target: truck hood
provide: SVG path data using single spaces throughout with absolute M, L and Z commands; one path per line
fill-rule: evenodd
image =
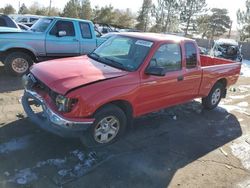
M 0 28 L 0 37 L 1 41 L 4 40 L 9 42 L 10 39 L 17 40 L 13 42 L 18 42 L 22 41 L 22 43 L 25 42 L 27 43 L 28 42 L 31 40 L 45 40 L 45 33 L 39 32 L 34 32 L 29 30 L 25 31 L 21 30 L 22 29 L 12 28 Z
M 56 92 L 65 95 L 68 91 L 77 87 L 82 86 L 96 82 L 114 78 L 126 75 L 128 72 L 118 69 L 109 66 L 96 61 L 92 59 L 87 56 L 79 56 L 77 57 L 66 58 L 48 61 L 36 64 L 30 68 L 30 72 L 38 79 L 46 85 L 51 89 Z

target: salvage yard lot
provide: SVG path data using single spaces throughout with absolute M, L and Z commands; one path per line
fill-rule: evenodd
M 203 110 L 199 100 L 192 101 L 186 104 L 164 110 L 136 119 L 134 126 L 122 140 L 105 148 L 93 149 L 85 149 L 77 139 L 63 139 L 39 129 L 25 117 L 24 113 L 19 100 L 23 92 L 22 90 L 20 78 L 10 77 L 3 73 L 3 66 L 0 66 L 0 175 L 0 187 L 74 187 L 185 187 L 246 187 L 250 185 L 250 111 L 249 107 L 250 101 L 250 92 L 249 77 L 241 76 L 237 84 L 229 89 L 227 98 L 222 101 L 219 107 L 212 111 Z

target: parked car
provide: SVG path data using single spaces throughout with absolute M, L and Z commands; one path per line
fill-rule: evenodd
M 199 47 L 200 54 L 206 54 L 204 55 L 208 54 L 208 50 L 206 48 L 202 47 L 199 46 L 198 49 Z
M 223 59 L 200 55 L 198 47 L 194 40 L 170 35 L 139 33 L 123 33 L 110 38 L 91 53 L 85 56 L 61 59 L 45 62 L 32 66 L 28 75 L 23 78 L 25 92 L 22 98 L 22 105 L 29 118 L 36 124 L 42 128 L 55 134 L 66 137 L 79 137 L 87 146 L 102 146 L 113 142 L 120 138 L 128 127 L 132 124 L 133 118 L 168 107 L 187 102 L 195 98 L 202 98 L 202 103 L 205 109 L 214 109 L 226 94 L 227 88 L 236 82 L 240 73 L 241 63 Z M 32 104 L 42 107 L 41 112 L 37 114 L 32 110 Z
M 26 31 L 27 31 L 31 28 L 29 27 L 28 26 L 21 23 L 17 23 L 17 24 L 21 30 Z
M 14 22 L 16 21 L 13 21 L 10 17 L 6 15 L 0 14 L 0 27 L 7 27 L 14 28 L 18 28 L 19 29 L 18 25 Z M 1 28 L 0 29 L 1 32 Z
M 77 19 L 56 17 L 45 17 L 47 18 L 42 18 L 37 22 L 30 28 L 30 32 L 23 32 L 15 33 L 17 32 L 1 33 L 0 36 L 0 58 L 5 65 L 6 71 L 15 75 L 19 76 L 24 74 L 28 72 L 29 68 L 33 63 L 48 59 L 52 59 L 61 57 L 76 56 L 89 53 L 95 49 L 101 43 L 107 39 L 103 38 L 98 38 L 96 37 L 93 25 L 91 21 Z
M 217 57 L 225 58 L 226 59 L 230 59 L 232 60 L 241 62 L 243 58 L 241 52 L 241 46 L 235 40 L 229 39 L 220 39 L 215 41 L 213 46 L 211 50 L 210 51 L 210 55 Z
M 19 28 L 7 27 L 1 27 L 0 25 L 0 36 L 1 34 L 14 33 L 18 33 L 23 31 Z M 1 59 L 1 54 L 0 56 L 0 61 Z
M 43 17 L 43 16 L 32 15 L 26 14 L 24 15 L 19 15 L 19 16 L 15 18 L 15 20 L 17 23 L 21 23 L 28 26 L 29 27 L 30 27 L 39 20 L 39 19 Z

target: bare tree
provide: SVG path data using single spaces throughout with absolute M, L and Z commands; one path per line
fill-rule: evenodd
M 195 24 L 195 19 L 194 17 L 202 12 L 206 11 L 206 0 L 182 0 L 181 3 L 181 9 L 180 20 L 184 27 L 183 31 L 184 29 L 185 36 L 188 35 L 188 31 L 192 25 L 193 24 Z

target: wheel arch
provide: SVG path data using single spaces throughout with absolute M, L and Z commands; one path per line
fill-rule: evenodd
M 228 82 L 226 78 L 222 78 L 220 79 L 215 83 L 220 83 L 225 87 L 223 88 L 227 88 L 227 84 Z
M 218 80 L 217 81 L 214 85 L 213 88 L 217 83 L 222 84 L 223 88 L 222 98 L 225 98 L 226 97 L 227 89 L 227 84 L 228 82 L 226 78 L 222 78 Z
M 5 58 L 6 60 L 7 55 L 14 52 L 22 52 L 30 56 L 35 63 L 37 60 L 37 59 L 33 51 L 29 49 L 25 48 L 17 47 L 19 48 L 11 48 L 7 49 L 4 53 Z
M 129 125 L 131 125 L 132 124 L 134 115 L 133 114 L 134 112 L 133 107 L 131 103 L 125 100 L 113 100 L 115 101 L 111 101 L 106 103 L 102 105 L 96 110 L 94 114 L 95 114 L 103 108 L 108 105 L 114 105 L 120 108 L 125 114 L 127 118 L 128 124 Z

